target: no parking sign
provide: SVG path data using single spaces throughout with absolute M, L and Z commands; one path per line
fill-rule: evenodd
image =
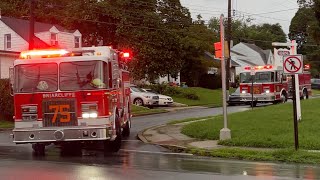
M 284 74 L 302 74 L 303 72 L 303 56 L 301 55 L 291 55 L 289 56 L 284 56 L 283 66 L 283 70 Z

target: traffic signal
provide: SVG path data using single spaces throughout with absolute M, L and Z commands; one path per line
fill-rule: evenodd
M 222 58 L 222 51 L 221 42 L 216 42 L 215 44 L 214 42 L 215 56 L 217 58 Z
M 215 53 L 215 57 L 218 58 L 222 58 L 222 49 L 221 42 L 216 42 L 215 44 L 214 42 Z M 224 57 L 227 58 L 229 57 L 229 48 L 228 43 L 226 40 L 224 43 Z

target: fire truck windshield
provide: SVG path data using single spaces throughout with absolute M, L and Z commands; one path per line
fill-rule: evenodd
M 57 91 L 58 87 L 58 74 L 57 76 L 58 69 L 58 65 L 54 63 L 49 63 L 51 64 L 33 64 L 17 65 L 15 68 L 15 84 L 14 91 L 17 93 L 23 93 L 44 92 L 50 92 Z
M 101 61 L 97 61 L 91 60 L 93 61 L 86 61 L 68 62 L 64 62 L 60 64 L 60 90 L 64 91 L 85 90 L 90 90 L 103 88 L 107 88 L 108 73 L 108 69 L 107 63 Z
M 257 83 L 275 82 L 274 81 L 274 74 L 276 73 L 272 72 L 256 72 L 254 77 L 254 81 L 252 82 Z M 240 83 L 251 83 L 251 78 L 252 78 L 250 74 L 250 72 L 243 72 L 245 73 L 240 73 Z

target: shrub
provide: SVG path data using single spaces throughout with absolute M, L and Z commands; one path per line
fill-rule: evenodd
M 0 112 L 2 113 L 1 116 L 7 120 L 13 120 L 14 109 L 13 102 L 13 98 L 10 94 L 10 84 L 8 79 L 0 79 Z

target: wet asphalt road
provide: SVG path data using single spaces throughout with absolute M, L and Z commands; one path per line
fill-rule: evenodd
M 231 161 L 208 158 L 198 157 L 187 154 L 175 154 L 162 147 L 145 144 L 136 139 L 137 132 L 149 127 L 163 124 L 169 121 L 181 119 L 189 117 L 200 117 L 221 114 L 221 108 L 198 108 L 169 113 L 133 118 L 132 134 L 129 139 L 123 141 L 123 146 L 119 153 L 111 154 L 105 154 L 101 151 L 97 150 L 91 150 L 73 151 L 70 153 L 64 153 L 58 147 L 52 146 L 47 147 L 46 157 L 37 157 L 32 155 L 32 150 L 30 145 L 16 145 L 12 143 L 9 136 L 10 132 L 0 132 L 0 180 L 19 179 L 25 179 L 29 180 L 37 179 L 41 180 L 74 179 L 99 179 L 151 179 L 155 180 L 160 179 L 175 179 L 192 180 L 196 179 L 200 180 L 205 179 L 237 179 L 241 180 L 258 179 L 316 179 L 320 178 L 320 167 L 313 166 L 278 164 L 237 161 Z M 238 107 L 229 107 L 229 112 L 243 111 L 251 108 L 245 106 Z

